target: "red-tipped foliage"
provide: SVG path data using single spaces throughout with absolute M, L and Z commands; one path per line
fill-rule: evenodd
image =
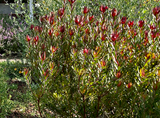
M 150 23 L 149 28 L 152 30 L 156 29 L 156 28 L 155 24 L 151 25 Z
M 114 7 L 112 10 L 112 17 L 115 18 L 113 17 L 117 16 L 117 11 Z
M 99 21 L 97 21 L 96 24 L 97 27 L 99 25 Z
M 127 86 L 129 88 L 133 87 L 132 86 L 132 83 L 128 83 Z
M 69 35 L 72 36 L 74 35 L 74 31 L 71 29 L 69 29 Z
M 89 17 L 89 21 L 92 22 L 93 22 L 94 19 L 94 15 L 93 15 Z
M 51 47 L 51 52 L 54 53 L 56 52 L 58 48 L 57 48 L 54 46 Z
M 122 17 L 121 22 L 123 24 L 125 24 L 127 19 L 127 17 Z
M 121 72 L 119 70 L 116 74 L 116 77 L 119 78 L 121 77 Z
M 49 17 L 47 19 L 50 25 L 53 25 L 55 23 L 54 18 L 54 14 L 55 13 L 51 12 Z
M 87 34 L 91 33 L 90 32 L 88 28 L 85 30 L 86 35 Z
M 50 76 L 49 75 L 49 71 L 48 68 L 47 68 L 43 75 L 46 77 Z
M 116 41 L 119 35 L 120 34 L 115 33 L 114 32 L 111 36 L 112 41 Z
M 138 27 L 143 27 L 144 25 L 144 20 L 139 20 L 138 25 L 140 26 Z
M 32 24 L 31 23 L 30 29 L 33 30 L 34 29 L 34 25 Z
M 36 26 L 35 25 L 34 30 L 40 33 L 42 32 L 42 27 L 38 26 Z
M 64 10 L 66 10 L 64 8 L 60 8 L 58 11 L 58 14 L 61 18 L 64 14 Z
M 28 69 L 26 68 L 24 68 L 24 74 L 27 75 L 28 73 Z
M 38 42 L 39 38 L 37 35 L 35 38 L 34 36 L 34 43 L 36 44 Z
M 67 0 L 72 4 L 77 0 Z
M 79 15 L 75 17 L 75 23 L 78 25 L 83 25 L 83 21 L 82 16 Z
M 90 11 L 89 10 L 85 5 L 83 12 L 85 14 L 86 14 Z
M 84 48 L 83 51 L 84 54 L 88 54 L 89 52 L 87 48 Z
M 60 27 L 60 31 L 62 34 L 65 30 L 65 26 L 64 25 Z
M 134 21 L 129 21 L 128 24 L 129 27 L 133 27 L 134 23 Z
M 100 6 L 100 10 L 103 14 L 108 8 L 108 7 L 104 5 L 102 5 Z
M 106 37 L 103 33 L 101 39 L 103 42 L 106 38 Z
M 151 31 L 151 36 L 153 39 L 156 38 L 157 34 L 156 31 Z
M 26 37 L 27 42 L 29 42 L 31 39 L 28 34 Z
M 42 52 L 41 55 L 41 60 L 44 61 L 46 57 L 46 52 Z
M 145 40 L 148 36 L 148 31 L 146 31 L 144 32 L 145 36 Z
M 157 13 L 158 15 L 160 11 L 160 7 L 155 7 L 155 9 L 154 7 L 152 11 L 155 16 L 157 16 Z
M 49 29 L 51 30 L 48 30 L 48 34 L 51 36 L 53 34 L 53 30 Z

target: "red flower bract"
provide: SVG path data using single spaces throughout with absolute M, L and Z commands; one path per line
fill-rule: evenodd
M 133 39 L 137 34 L 137 31 L 136 30 L 133 30 L 132 32 L 131 30 L 132 36 Z
M 107 31 L 107 27 L 106 24 L 102 24 L 101 29 L 103 31 Z
M 117 83 L 117 87 L 120 87 L 122 85 L 122 81 L 119 81 L 118 85 Z
M 100 11 L 104 13 L 108 8 L 107 6 L 101 5 L 100 7 Z
M 57 48 L 53 46 L 51 48 L 52 53 L 55 53 L 56 52 L 58 48 Z
M 155 31 L 151 31 L 151 36 L 153 39 L 156 38 L 157 34 Z
M 113 33 L 111 36 L 112 41 L 116 41 L 119 35 L 117 33 Z
M 121 22 L 123 24 L 125 24 L 127 19 L 126 17 L 122 17 Z
M 89 17 L 89 21 L 91 21 L 92 22 L 94 18 L 94 15 L 93 15 Z
M 128 83 L 127 87 L 130 88 L 132 87 L 132 83 Z
M 106 66 L 106 63 L 103 59 L 101 62 L 101 66 L 104 67 Z
M 96 24 L 97 27 L 99 25 L 99 21 L 97 21 Z
M 84 48 L 86 49 L 83 49 L 83 53 L 86 54 L 88 54 L 89 50 L 88 52 L 88 49 Z
M 42 24 L 45 20 L 45 16 L 43 16 L 39 18 L 39 19 Z
M 46 57 L 46 52 L 42 52 L 41 55 L 41 60 L 44 61 Z
M 74 33 L 75 32 L 71 29 L 69 29 L 69 34 L 71 37 Z
M 48 20 L 48 16 L 46 14 L 44 17 L 45 20 Z M 52 13 L 52 12 L 51 11 L 51 13 Z
M 49 72 L 48 67 L 44 73 L 44 76 L 47 77 L 49 76 Z
M 53 32 L 53 30 L 48 30 L 48 34 L 51 36 Z
M 53 25 L 55 23 L 54 18 L 55 17 L 49 17 L 49 19 L 48 20 L 50 25 Z
M 114 7 L 112 10 L 112 16 L 113 18 L 117 15 L 117 11 Z
M 106 38 L 107 37 L 103 34 L 101 38 L 101 39 L 103 42 Z
M 160 11 L 160 7 L 155 7 L 155 9 L 154 7 L 152 11 L 155 16 L 157 16 L 157 13 L 158 15 Z
M 77 0 L 67 0 L 72 4 Z
M 56 31 L 55 34 L 55 36 L 59 36 L 59 32 Z
M 26 76 L 28 73 L 28 69 L 26 68 L 24 68 L 24 72 Z
M 85 30 L 86 35 L 87 34 L 91 33 L 90 32 L 88 28 Z
M 156 29 L 156 27 L 154 23 L 153 25 L 149 25 L 149 28 L 152 30 Z
M 83 12 L 85 14 L 86 14 L 90 11 L 89 10 L 85 5 Z
M 45 48 L 45 44 L 42 44 L 41 49 L 44 50 Z
M 129 27 L 133 27 L 134 23 L 134 21 L 129 21 L 128 24 Z
M 34 26 L 35 25 L 31 24 L 30 29 L 33 30 Z
M 139 27 L 143 27 L 144 25 L 144 20 L 140 20 L 138 23 Z
M 35 26 L 34 28 L 36 32 L 37 30 L 40 34 L 42 31 L 42 27 L 38 26 Z
M 61 26 L 60 28 L 60 32 L 63 33 L 65 30 L 65 26 Z
M 31 39 L 28 34 L 26 37 L 27 42 L 28 40 L 28 43 Z
M 119 78 L 121 77 L 121 72 L 119 70 L 116 74 L 116 77 Z
M 145 34 L 145 39 L 146 39 L 148 35 L 148 31 L 147 30 L 143 33 Z
M 64 8 L 60 8 L 58 11 L 58 14 L 61 18 L 64 14 Z
M 35 44 L 37 41 L 38 43 L 39 38 L 37 35 L 34 39 Z
M 82 18 L 83 17 L 79 15 L 75 17 L 75 23 L 78 25 L 82 25 L 83 23 Z

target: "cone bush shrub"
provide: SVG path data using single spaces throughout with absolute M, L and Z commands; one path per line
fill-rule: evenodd
M 30 29 L 31 34 L 26 36 L 26 40 L 28 47 L 28 54 L 26 55 L 31 67 L 24 70 L 24 74 L 27 80 L 41 117 L 49 117 L 49 115 L 60 117 L 81 117 L 85 118 L 108 117 L 142 117 L 153 116 L 158 117 L 160 109 L 159 98 L 160 98 L 159 91 L 160 93 L 159 85 L 160 81 L 159 79 L 160 75 L 159 54 L 159 31 L 160 25 L 159 14 L 160 8 L 156 6 L 153 10 L 153 14 L 154 24 L 147 24 L 146 21 L 139 19 L 139 22 L 128 21 L 127 16 L 120 16 L 120 11 L 115 8 L 109 8 L 105 5 L 101 5 L 99 8 L 100 11 L 99 18 L 95 17 L 94 14 L 90 14 L 90 9 L 94 9 L 86 6 L 83 7 L 82 14 L 73 14 L 75 4 L 76 0 L 64 0 L 63 6 L 56 11 L 54 11 L 39 17 L 39 25 L 31 25 Z M 52 114 L 47 113 L 48 109 Z

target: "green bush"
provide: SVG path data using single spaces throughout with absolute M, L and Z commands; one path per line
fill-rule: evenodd
M 7 59 L 8 64 L 7 62 L 5 69 L 5 73 L 10 79 L 17 78 L 23 78 L 23 72 L 24 68 L 28 67 L 28 64 L 23 62 L 18 61 L 16 62 L 11 62 L 8 60 Z
M 8 78 L 5 76 L 4 76 L 2 67 L 0 67 L 0 82 L 1 80 L 0 85 L 0 117 L 2 118 L 6 117 L 8 113 L 10 113 L 13 106 L 11 102 L 10 103 L 10 98 L 8 92 L 9 88 L 6 82 Z
M 54 11 L 39 17 L 40 25 L 36 26 L 32 25 L 31 30 L 32 33 L 26 36 L 26 42 L 28 46 L 28 52 L 26 56 L 30 64 L 30 68 L 26 68 L 24 72 L 28 84 L 33 94 L 33 96 L 41 117 L 49 117 L 49 115 L 46 111 L 48 110 L 53 112 L 54 116 L 65 117 L 94 117 L 146 117 L 151 116 L 158 117 L 160 108 L 159 105 L 159 84 L 160 68 L 158 64 L 159 62 L 159 29 L 160 23 L 158 19 L 159 17 L 159 8 L 153 10 L 157 11 L 153 19 L 155 19 L 154 24 L 147 24 L 147 22 L 138 18 L 138 23 L 127 20 L 127 17 L 121 17 L 118 10 L 114 8 L 110 10 L 105 5 L 100 7 L 100 15 L 98 20 L 88 11 L 90 11 L 88 7 L 83 7 L 82 15 L 75 15 L 74 6 L 78 1 L 75 2 L 70 0 L 66 1 L 57 11 Z M 35 84 L 31 84 L 33 80 Z

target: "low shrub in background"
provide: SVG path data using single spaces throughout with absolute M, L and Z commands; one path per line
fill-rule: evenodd
M 11 24 L 11 20 L 7 20 L 6 22 L 6 19 L 9 19 L 10 16 L 5 16 L 5 17 L 1 19 L 0 24 L 0 56 L 3 57 L 7 57 L 11 56 L 18 57 L 22 57 L 23 51 L 24 53 L 24 48 L 25 48 L 20 41 L 19 37 L 17 36 L 24 31 L 26 27 L 23 27 L 23 31 L 21 27 L 20 27 L 22 24 L 22 22 L 19 22 L 19 27 L 16 28 L 15 26 Z
M 23 76 L 23 72 L 24 68 L 27 68 L 28 66 L 28 64 L 23 62 L 23 63 L 19 61 L 15 62 L 9 62 L 9 61 L 8 59 L 8 63 L 7 63 L 5 68 L 3 69 L 5 69 L 5 73 L 10 79 L 17 78 L 21 78 L 25 77 Z
M 48 110 L 53 112 L 54 116 L 65 117 L 108 117 L 146 117 L 151 116 L 158 117 L 160 113 L 159 94 L 159 78 L 160 74 L 159 59 L 159 31 L 160 25 L 159 14 L 160 10 L 159 7 L 155 7 L 152 11 L 154 16 L 154 24 L 147 24 L 147 22 L 138 18 L 138 22 L 130 21 L 127 20 L 127 16 L 120 16 L 120 12 L 115 8 L 109 8 L 105 5 L 99 6 L 100 13 L 99 20 L 94 15 L 89 13 L 92 8 L 85 7 L 84 5 L 82 13 L 84 14 L 76 15 L 74 13 L 74 5 L 76 4 L 76 0 L 64 0 L 63 6 L 56 11 L 49 12 L 51 13 L 39 17 L 40 25 L 31 25 L 30 27 L 31 33 L 25 37 L 28 47 L 28 52 L 26 56 L 30 64 L 30 68 L 24 69 L 24 74 L 27 79 L 27 82 L 30 88 L 41 117 L 51 117 L 49 113 L 47 113 Z
M 34 115 L 39 114 L 35 112 L 34 108 L 31 108 L 30 104 L 31 105 L 34 107 L 31 96 L 31 93 L 28 88 L 25 81 L 25 78 L 22 77 L 22 74 L 24 66 L 19 62 L 1 62 L 0 65 L 0 82 L 1 80 L 0 87 L 0 116 L 1 118 L 20 117 L 28 118 L 29 117 L 37 117 Z M 11 73 L 8 72 L 10 71 Z
M 9 79 L 7 76 L 4 76 L 3 71 L 2 65 L 0 68 L 0 82 L 1 80 L 0 85 L 0 117 L 3 118 L 7 116 L 11 111 L 11 110 L 13 107 L 13 106 L 10 100 L 11 99 L 8 93 L 9 88 L 6 81 Z

